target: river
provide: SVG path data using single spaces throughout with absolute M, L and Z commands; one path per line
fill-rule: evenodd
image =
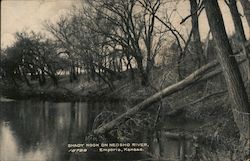
M 97 115 L 104 111 L 114 111 L 119 114 L 125 111 L 122 107 L 121 102 L 55 102 L 31 100 L 21 100 L 17 101 L 10 101 L 0 102 L 0 161 L 91 161 L 94 159 L 84 153 L 81 154 L 69 153 L 68 144 L 74 144 L 85 143 L 85 139 L 86 137 L 92 129 L 93 123 Z M 184 148 L 180 145 L 183 141 L 174 139 L 172 140 L 161 138 L 161 142 L 154 137 L 148 143 L 150 147 L 148 152 L 156 156 L 161 153 L 162 156 L 171 160 L 179 160 L 182 152 L 180 148 Z M 143 155 L 134 155 L 123 154 L 115 157 L 113 156 L 107 160 L 107 156 L 105 156 L 100 160 L 110 161 L 127 160 L 131 161 L 140 159 Z M 193 123 L 190 124 L 195 127 L 189 127 L 187 123 L 171 123 L 170 121 L 166 121 L 166 126 L 171 129 L 180 126 L 177 128 L 192 128 L 200 126 Z M 185 142 L 186 149 L 191 149 L 190 142 L 186 141 Z M 163 149 L 159 149 L 160 145 L 165 148 Z M 146 155 L 143 156 L 144 160 L 150 160 L 145 158 Z M 144 131 L 142 135 L 147 135 Z M 93 158 L 96 159 L 100 156 Z
M 29 100 L 23 101 L 0 102 L 0 161 L 63 161 L 80 160 L 89 160 L 83 155 L 73 155 L 67 152 L 67 147 L 68 143 L 83 143 L 85 138 L 85 137 L 92 128 L 92 124 L 96 116 L 103 110 L 111 110 L 120 113 L 124 111 L 120 108 L 118 108 L 118 102 L 109 103 L 111 102 L 79 102 L 75 103 L 67 102 L 53 102 Z

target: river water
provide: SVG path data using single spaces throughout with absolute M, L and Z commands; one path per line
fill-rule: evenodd
M 0 161 L 57 161 L 86 160 L 90 160 L 83 155 L 73 155 L 67 152 L 67 147 L 68 143 L 83 143 L 86 135 L 92 128 L 92 124 L 96 116 L 103 110 L 111 110 L 120 113 L 124 111 L 119 107 L 117 102 L 109 103 L 111 102 L 79 102 L 75 103 L 67 102 L 53 103 L 55 102 L 38 101 L 27 100 L 23 101 L 0 102 Z
M 80 143 L 84 143 L 85 138 L 92 129 L 93 124 L 95 117 L 103 111 L 114 111 L 119 114 L 125 112 L 120 102 L 54 102 L 31 100 L 23 100 L 21 101 L 0 102 L 0 161 L 90 161 L 94 159 L 89 157 L 89 155 L 81 154 L 73 154 L 68 152 L 68 144 Z M 180 149 L 180 142 L 175 140 L 161 139 L 164 149 L 159 149 L 159 140 L 157 144 L 156 138 L 151 138 L 150 145 L 150 153 L 157 154 L 162 153 L 163 156 L 167 158 L 173 158 L 170 160 L 178 160 Z M 116 159 L 106 159 L 107 161 L 130 160 L 138 160 L 142 155 L 130 155 L 126 154 L 117 157 Z M 175 122 L 173 126 L 177 126 Z M 144 131 L 143 135 L 147 135 Z M 105 156 L 101 159 L 105 160 Z M 178 123 L 182 126 L 183 123 Z

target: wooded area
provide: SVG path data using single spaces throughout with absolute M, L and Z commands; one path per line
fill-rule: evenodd
M 100 86 L 104 87 L 108 94 L 120 95 L 119 91 L 126 82 L 131 88 L 127 88 L 126 96 L 132 95 L 137 88 L 148 92 L 147 98 L 143 97 L 141 102 L 130 103 L 123 114 L 105 122 L 93 129 L 94 135 L 104 135 L 117 128 L 140 112 L 163 102 L 170 96 L 192 87 L 192 92 L 185 94 L 185 99 L 189 94 L 203 92 L 202 88 L 206 86 L 203 82 L 207 82 L 211 79 L 222 89 L 226 88 L 233 120 L 237 126 L 239 133 L 239 152 L 242 160 L 250 159 L 250 107 L 249 103 L 250 87 L 250 63 L 249 59 L 250 49 L 249 39 L 250 35 L 250 0 L 188 0 L 189 12 L 178 24 L 188 28 L 188 33 L 185 33 L 175 26 L 171 16 L 178 10 L 176 8 L 171 10 L 170 2 L 165 0 L 83 0 L 80 5 L 74 6 L 68 15 L 64 15 L 56 22 L 45 21 L 46 33 L 26 32 L 16 32 L 16 40 L 11 46 L 1 49 L 0 62 L 0 83 L 12 88 L 21 90 L 55 88 L 56 89 L 64 87 L 66 83 L 75 84 L 80 82 L 84 84 L 92 83 L 97 91 Z M 230 36 L 226 30 L 228 26 L 224 23 L 221 5 L 225 5 L 230 12 L 235 32 Z M 210 29 L 205 40 L 201 39 L 200 16 L 205 11 Z M 159 105 L 158 111 L 156 125 L 158 120 L 159 113 L 164 114 L 161 109 L 163 105 Z M 159 84 L 154 84 L 156 79 Z M 84 87 L 78 91 L 84 91 Z M 171 77 L 167 73 L 172 73 Z M 243 9 L 241 14 L 240 7 Z M 180 2 L 171 2 L 177 4 Z

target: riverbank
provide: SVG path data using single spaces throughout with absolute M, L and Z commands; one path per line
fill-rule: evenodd
M 79 75 L 77 80 L 70 82 L 68 76 L 63 76 L 59 78 L 57 87 L 54 85 L 52 81 L 48 79 L 45 85 L 40 86 L 37 80 L 30 80 L 30 87 L 24 82 L 17 82 L 18 86 L 15 86 L 14 84 L 7 81 L 0 81 L 0 94 L 8 98 L 15 99 L 39 99 L 57 101 L 81 101 L 92 100 L 97 99 L 98 101 L 113 100 L 124 100 L 132 102 L 137 102 L 147 98 L 168 84 L 169 85 L 176 82 L 168 80 L 162 83 L 164 73 L 164 69 L 153 69 L 150 80 L 151 84 L 147 87 L 141 85 L 139 76 L 132 80 L 129 77 L 115 80 L 112 83 L 114 87 L 112 90 L 107 84 L 97 81 L 88 81 L 83 75 Z
M 39 86 L 37 82 L 31 82 L 31 86 L 28 86 L 24 83 L 19 83 L 18 87 L 8 83 L 1 83 L 0 87 L 1 89 L 0 94 L 7 98 L 20 100 L 25 99 L 35 99 L 52 101 L 59 102 L 68 102 L 81 101 L 85 101 L 89 99 L 93 99 L 98 97 L 104 99 L 112 99 L 105 96 L 108 91 L 108 88 L 104 87 L 104 88 L 95 84 L 89 84 L 84 87 L 81 82 L 77 81 L 73 83 L 67 82 L 67 81 L 63 79 L 59 81 L 59 86 L 54 86 L 51 81 L 47 84 L 43 86 Z
M 77 80 L 71 83 L 67 78 L 61 78 L 59 82 L 58 86 L 54 86 L 52 82 L 48 82 L 45 86 L 39 86 L 38 82 L 33 81 L 29 87 L 24 82 L 18 83 L 18 87 L 13 85 L 8 82 L 0 82 L 0 94 L 7 98 L 20 100 L 25 99 L 39 99 L 52 101 L 59 102 L 69 102 L 80 101 L 95 100 L 99 101 L 114 100 L 112 101 L 121 100 L 131 100 L 129 101 L 141 100 L 145 98 L 150 95 L 145 95 L 141 90 L 144 88 L 139 86 L 139 80 L 135 80 L 132 82 L 127 82 L 127 80 L 118 80 L 113 82 L 115 89 L 110 89 L 106 84 L 102 83 L 98 83 L 90 81 L 91 82 L 85 81 L 81 81 Z M 133 93 L 135 95 L 130 95 L 129 93 Z M 130 98 L 128 97 L 133 96 Z

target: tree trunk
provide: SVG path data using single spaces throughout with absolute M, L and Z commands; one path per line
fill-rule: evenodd
M 58 84 L 58 79 L 55 74 L 50 74 L 50 76 L 54 84 L 54 86 L 56 86 L 57 88 Z
M 237 6 L 236 0 L 228 0 L 228 4 L 233 20 L 235 29 L 235 33 L 239 41 L 244 54 L 247 58 L 248 59 L 244 66 L 245 70 L 246 74 L 245 72 L 246 77 L 247 83 L 246 82 L 247 93 L 250 94 L 250 64 L 248 56 L 249 51 L 248 48 L 245 47 L 246 41 L 247 41 L 246 38 L 243 26 L 239 12 Z
M 144 86 L 148 86 L 149 84 L 149 80 L 147 72 L 144 70 L 142 60 L 141 58 L 137 58 L 136 61 L 137 59 L 137 63 L 141 78 L 141 85 Z
M 236 0 L 228 0 L 228 2 L 229 8 L 233 19 L 235 30 L 235 34 L 236 32 L 237 37 L 240 41 L 245 42 L 246 40 L 245 34 L 243 26 L 239 12 L 237 7 Z
M 132 79 L 133 81 L 135 77 L 134 74 L 134 70 L 131 63 L 132 57 L 131 59 L 127 53 L 126 56 L 127 62 L 128 60 L 126 67 L 127 65 L 127 70 L 131 69 L 130 70 L 131 81 Z
M 250 1 L 248 0 L 240 0 L 241 4 L 243 8 L 244 14 L 247 20 L 249 28 L 250 26 Z
M 42 69 L 39 71 L 38 69 L 37 72 L 39 76 L 39 82 L 40 86 L 42 86 L 46 84 L 46 80 L 44 70 Z
M 91 63 L 90 65 L 89 63 L 90 69 L 91 78 L 94 82 L 96 78 L 95 76 L 97 76 L 95 74 L 96 70 L 94 66 L 95 65 Z
M 76 68 L 75 63 L 73 60 L 70 67 L 70 81 L 71 83 L 76 80 L 77 80 Z
M 203 55 L 203 51 L 202 46 L 200 35 L 199 28 L 197 9 L 198 9 L 198 5 L 196 0 L 190 0 L 190 11 L 192 15 L 192 35 L 195 49 L 195 53 L 197 54 L 198 67 L 200 67 L 202 62 Z
M 22 74 L 22 70 L 21 66 L 18 66 L 17 70 L 16 70 L 18 77 L 21 81 L 23 81 Z
M 41 77 L 43 85 L 46 84 L 46 79 L 44 70 L 42 70 Z
M 240 138 L 242 145 L 245 149 L 244 157 L 249 157 L 250 130 L 249 124 L 250 118 L 250 107 L 248 102 L 248 98 L 238 66 L 235 57 L 233 56 L 233 52 L 228 39 L 225 28 L 222 16 L 217 0 L 204 0 L 204 4 L 210 28 L 217 51 L 217 56 L 220 63 L 222 67 L 228 90 L 229 96 L 231 98 L 231 102 L 232 110 L 234 115 L 234 119 L 239 129 L 241 138 Z
M 25 70 L 24 68 L 22 71 L 22 74 L 27 85 L 28 86 L 30 87 L 31 85 L 28 78 L 27 77 Z

